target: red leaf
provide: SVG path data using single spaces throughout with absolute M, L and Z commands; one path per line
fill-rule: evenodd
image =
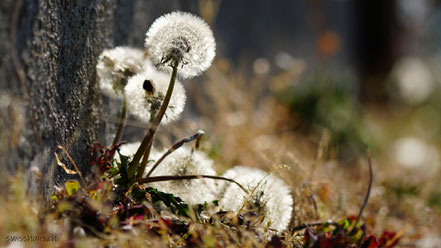
M 361 248 L 376 248 L 380 247 L 380 243 L 377 240 L 375 236 L 371 235 L 369 235 L 369 236 L 365 238 L 364 242 L 362 243 Z
M 386 230 L 386 232 L 385 230 L 379 240 L 381 245 L 382 246 L 386 245 L 390 240 L 394 239 L 394 238 L 396 234 L 397 233 L 393 232 Z M 399 238 L 397 238 L 391 245 L 390 243 L 388 247 L 393 247 L 398 244 L 399 240 Z
M 91 147 L 91 159 L 92 157 L 90 164 L 92 166 L 98 166 L 99 170 L 102 174 L 111 168 L 111 162 L 113 159 L 116 152 L 122 144 L 124 144 L 127 142 L 123 141 L 125 142 L 121 142 L 114 146 L 107 147 L 104 151 L 104 146 L 99 143 L 94 143 Z

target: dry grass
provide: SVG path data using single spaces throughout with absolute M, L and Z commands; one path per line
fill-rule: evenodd
M 198 113 L 190 113 L 196 117 L 189 118 L 171 128 L 166 128 L 179 137 L 184 137 L 198 129 L 206 131 L 202 147 L 215 161 L 216 170 L 220 173 L 235 165 L 245 165 L 270 171 L 279 165 L 288 165 L 290 169 L 280 169 L 275 172 L 290 185 L 294 199 L 293 217 L 290 224 L 290 228 L 306 223 L 330 220 L 337 221 L 351 215 L 357 215 L 368 185 L 367 158 L 361 157 L 355 166 L 342 166 L 329 148 L 329 132 L 325 130 L 320 134 L 302 131 L 288 109 L 275 99 L 273 92 L 301 76 L 302 71 L 297 67 L 274 76 L 248 74 L 241 71 L 233 70 L 227 60 L 218 60 L 203 78 L 186 85 L 190 104 L 196 107 Z M 267 243 L 266 236 L 256 230 L 251 230 L 241 226 L 227 226 L 222 224 L 192 223 L 186 237 L 191 234 L 192 239 L 184 239 L 182 235 L 164 233 L 160 227 L 158 232 L 147 232 L 142 224 L 126 230 L 116 229 L 102 235 L 84 235 L 78 230 L 70 230 L 70 218 L 66 217 L 59 218 L 52 214 L 44 214 L 42 202 L 25 192 L 25 185 L 22 177 L 18 176 L 9 182 L 8 191 L 1 194 L 0 208 L 3 212 L 0 216 L 0 245 L 7 245 L 5 236 L 30 234 L 48 237 L 51 233 L 56 236 L 56 242 L 22 243 L 26 246 L 50 247 L 54 246 L 97 247 L 137 247 L 141 246 L 158 247 L 193 245 L 199 247 L 262 247 Z M 427 178 L 403 169 L 389 161 L 384 147 L 380 146 L 373 155 L 374 177 L 372 193 L 363 216 L 375 234 L 380 234 L 385 230 L 393 230 L 401 235 L 400 244 L 412 247 L 416 245 L 415 240 L 441 232 L 440 212 L 428 207 L 427 200 L 428 194 L 439 186 L 434 180 L 440 175 L 433 175 Z M 302 231 L 282 233 L 286 245 L 301 247 Z M 391 120 L 385 120 L 373 110 L 365 118 L 387 131 L 387 123 Z M 418 187 L 418 194 L 398 194 L 395 189 L 411 185 Z M 165 135 L 162 140 L 170 137 Z

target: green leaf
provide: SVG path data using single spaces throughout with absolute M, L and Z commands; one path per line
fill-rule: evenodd
M 132 188 L 130 195 L 132 201 L 139 203 L 140 203 L 146 200 L 147 199 L 146 194 L 146 190 L 142 188 L 141 189 L 138 185 L 134 185 Z
M 89 192 L 89 196 L 93 199 L 96 200 L 100 200 L 101 198 L 101 197 L 98 191 L 96 190 L 92 190 Z
M 348 218 L 346 218 L 342 220 L 337 223 L 341 226 L 342 226 L 343 229 L 345 229 L 349 227 L 350 226 L 350 222 Z
M 189 209 L 188 204 L 178 197 L 176 197 L 172 194 L 162 192 L 157 190 L 157 189 L 151 187 L 147 187 L 145 191 L 150 194 L 153 203 L 163 202 L 173 213 L 177 214 L 182 216 L 189 217 Z
M 114 181 L 118 184 L 123 184 L 128 182 L 129 181 L 128 168 L 129 161 L 129 157 L 123 155 L 118 151 L 120 158 L 121 163 L 118 163 L 119 172 L 121 177 L 117 180 Z
M 128 163 L 128 158 L 130 157 L 126 157 L 126 168 L 128 169 L 126 169 L 129 180 L 130 179 L 135 177 L 137 170 L 139 166 L 139 164 L 131 165 L 129 161 Z
M 79 190 L 79 182 L 75 180 L 69 180 L 65 182 L 65 189 L 68 195 L 70 196 Z
M 341 230 L 346 230 L 349 226 L 350 228 L 350 222 L 348 218 L 346 218 L 342 220 L 337 222 L 340 225 L 336 228 L 335 229 L 332 234 L 335 235 L 337 235 L 340 231 Z
M 119 172 L 119 168 L 117 167 L 113 167 L 107 171 L 108 175 L 109 179 L 110 178 L 118 174 Z

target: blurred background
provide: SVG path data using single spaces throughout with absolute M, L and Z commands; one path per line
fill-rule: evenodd
M 290 185 L 295 202 L 291 227 L 306 223 L 329 220 L 338 221 L 358 214 L 368 187 L 368 147 L 373 163 L 374 178 L 369 201 L 362 217 L 378 236 L 385 231 L 395 232 L 400 239 L 400 247 L 441 247 L 441 0 L 112 0 L 101 1 L 73 1 L 60 1 L 53 4 L 42 1 L 0 1 L 0 27 L 2 63 L 0 74 L 4 79 L 0 85 L 0 125 L 4 126 L 0 133 L 0 164 L 13 171 L 25 164 L 33 167 L 27 174 L 30 181 L 39 181 L 41 176 L 47 194 L 54 184 L 51 175 L 64 182 L 63 170 L 55 164 L 53 153 L 56 144 L 63 143 L 83 169 L 89 168 L 84 153 L 95 140 L 107 146 L 112 143 L 122 103 L 102 96 L 95 91 L 95 61 L 103 49 L 124 46 L 144 48 L 145 33 L 156 18 L 171 11 L 182 10 L 202 17 L 213 29 L 217 45 L 216 57 L 211 67 L 200 77 L 183 81 L 188 98 L 181 121 L 160 128 L 154 145 L 169 147 L 175 142 L 202 129 L 205 133 L 201 147 L 214 161 L 219 174 L 238 164 L 274 171 Z M 129 117 L 122 139 L 133 142 L 142 140 L 148 124 Z M 23 218 L 25 225 L 32 226 L 27 219 L 29 209 L 26 205 L 14 214 L 16 207 L 12 200 L 11 215 L 0 215 L 0 223 Z M 31 80 L 22 80 L 19 73 L 26 73 Z M 17 65 L 18 57 L 23 60 L 23 68 Z M 38 187 L 30 187 L 31 193 L 37 193 Z M 33 112 L 38 118 L 35 130 Z M 7 185 L 10 181 L 2 180 L 0 185 Z M 89 22 L 82 28 L 77 27 L 85 21 Z M 26 84 L 32 94 L 26 93 Z
M 374 162 L 374 184 L 366 216 L 379 230 L 392 229 L 403 234 L 402 240 L 411 247 L 437 247 L 441 242 L 441 153 L 441 2 L 434 0 L 289 0 L 269 1 L 261 0 L 237 1 L 231 0 L 163 1 L 119 0 L 115 10 L 125 17 L 114 19 L 114 45 L 127 45 L 143 48 L 146 28 L 158 17 L 173 10 L 189 11 L 200 16 L 213 28 L 217 43 L 217 54 L 213 66 L 201 77 L 184 82 L 188 97 L 184 117 L 160 143 L 167 146 L 178 137 L 186 136 L 198 128 L 207 131 L 205 149 L 215 161 L 220 172 L 238 163 L 269 169 L 279 164 L 291 165 L 290 173 L 280 173 L 294 188 L 297 205 L 294 223 L 315 219 L 334 218 L 357 213 L 367 187 L 367 175 L 366 148 L 370 148 Z M 127 139 L 134 141 L 139 139 L 139 128 L 133 126 L 125 134 Z

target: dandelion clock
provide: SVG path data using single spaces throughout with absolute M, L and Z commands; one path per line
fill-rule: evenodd
M 161 70 L 171 72 L 173 66 L 179 65 L 179 76 L 183 78 L 191 78 L 199 75 L 209 67 L 215 55 L 215 42 L 212 31 L 206 23 L 200 18 L 192 14 L 183 12 L 172 12 L 158 18 L 151 26 L 146 35 L 145 46 L 154 64 Z

